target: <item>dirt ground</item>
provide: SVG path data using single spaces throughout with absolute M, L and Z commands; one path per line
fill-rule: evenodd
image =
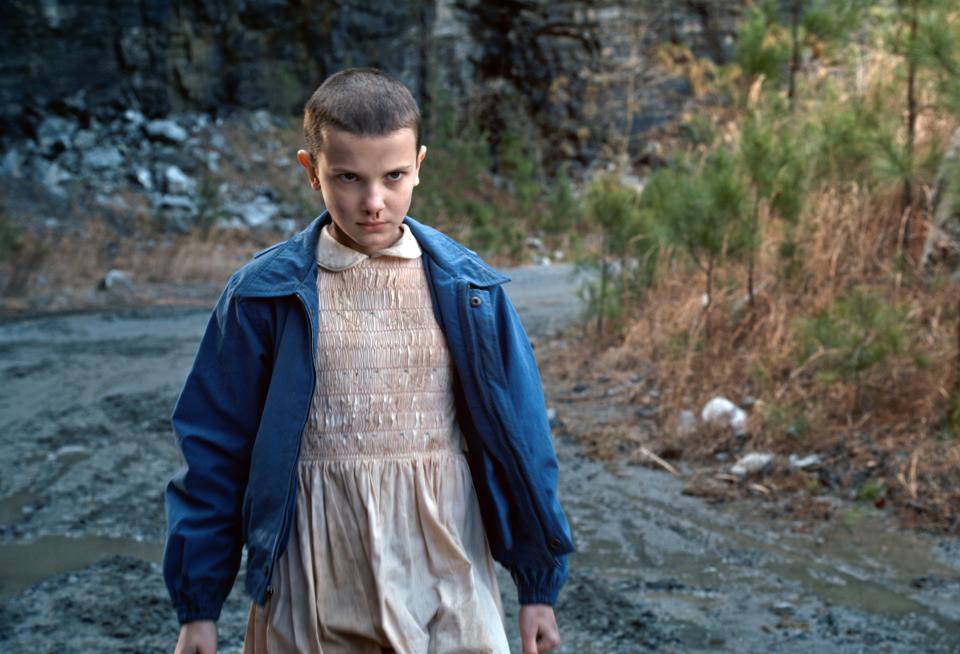
M 557 608 L 565 653 L 700 652 L 960 652 L 960 540 L 900 531 L 888 514 L 858 505 L 837 503 L 832 520 L 800 533 L 786 520 L 771 519 L 750 501 L 722 507 L 684 493 L 686 469 L 678 476 L 626 463 L 603 463 L 585 457 L 574 432 L 579 412 L 591 405 L 577 401 L 577 381 L 544 379 L 554 420 L 561 475 L 561 498 L 572 524 L 577 552 L 571 557 L 571 574 Z M 0 573 L 0 650 L 12 652 L 172 652 L 179 626 L 164 587 L 160 565 L 165 526 L 162 488 L 180 464 L 168 417 L 197 348 L 210 309 L 168 306 L 36 317 L 0 324 Z M 507 270 L 515 278 L 507 286 L 538 349 L 549 347 L 579 314 L 576 286 L 566 266 Z M 243 595 L 242 571 L 219 622 L 221 652 L 239 651 L 249 600 Z M 519 653 L 513 583 L 501 570 L 511 643 Z

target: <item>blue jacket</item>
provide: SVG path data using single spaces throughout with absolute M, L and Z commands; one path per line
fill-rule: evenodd
M 231 276 L 211 315 L 194 362 L 171 416 L 174 431 L 186 463 L 168 482 L 165 493 L 168 527 L 163 564 L 165 580 L 180 622 L 217 619 L 239 569 L 243 543 L 247 548 L 246 591 L 259 606 L 265 604 L 273 566 L 287 545 L 293 523 L 297 489 L 295 471 L 315 383 L 314 357 L 318 328 L 315 249 L 320 229 L 330 218 L 326 211 L 300 233 L 259 253 Z M 458 422 L 468 442 L 468 458 L 492 555 L 510 571 L 517 585 L 520 604 L 554 603 L 567 575 L 567 554 L 573 550 L 570 529 L 557 498 L 557 468 L 537 365 L 529 341 L 516 312 L 500 284 L 510 279 L 492 269 L 472 251 L 436 230 L 406 216 L 404 220 L 421 246 L 436 317 L 447 338 L 458 381 L 455 385 Z

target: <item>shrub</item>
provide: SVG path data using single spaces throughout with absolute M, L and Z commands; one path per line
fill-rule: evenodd
M 880 296 L 870 292 L 855 289 L 847 295 L 836 300 L 832 306 L 807 319 L 800 319 L 799 324 L 803 362 L 809 362 L 816 356 L 816 377 L 820 382 L 852 381 L 860 389 L 862 375 L 889 360 L 890 356 L 906 351 L 909 325 L 905 307 L 889 303 Z
M 589 186 L 586 193 L 586 216 L 591 225 L 599 228 L 601 235 L 600 248 L 581 256 L 580 265 L 595 269 L 599 274 L 599 280 L 586 282 L 581 289 L 581 295 L 587 302 L 589 314 L 596 317 L 598 331 L 603 332 L 605 320 L 616 323 L 625 315 L 625 311 L 642 297 L 653 282 L 659 245 L 654 230 L 653 213 L 641 209 L 640 194 L 631 188 L 622 185 L 614 175 L 604 174 L 595 179 Z

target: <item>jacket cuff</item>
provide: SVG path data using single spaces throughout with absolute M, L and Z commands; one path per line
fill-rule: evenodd
M 180 624 L 197 621 L 218 621 L 220 616 L 223 603 L 226 598 L 218 599 L 212 596 L 192 597 L 181 596 L 173 600 L 177 615 Z
M 557 565 L 548 568 L 544 567 L 513 567 L 509 569 L 518 590 L 518 601 L 520 605 L 535 604 L 546 604 L 552 606 L 556 604 L 559 593 L 567 578 L 567 556 L 557 557 Z

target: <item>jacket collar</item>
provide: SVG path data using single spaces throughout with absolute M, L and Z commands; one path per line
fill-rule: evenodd
M 296 294 L 309 285 L 315 285 L 317 270 L 316 252 L 321 230 L 331 219 L 328 211 L 324 211 L 305 228 L 287 240 L 270 247 L 256 254 L 236 280 L 235 293 L 241 296 L 271 297 Z M 473 251 L 437 230 L 421 223 L 407 215 L 402 223 L 408 226 L 427 259 L 452 277 L 476 286 L 490 286 L 510 281 L 509 277 L 496 271 Z

